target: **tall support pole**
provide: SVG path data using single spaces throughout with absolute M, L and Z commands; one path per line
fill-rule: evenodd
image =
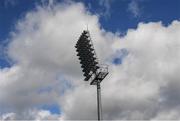
M 98 121 L 101 121 L 102 119 L 102 111 L 101 98 L 101 92 L 100 83 L 98 79 L 97 82 L 97 109 L 98 117 Z

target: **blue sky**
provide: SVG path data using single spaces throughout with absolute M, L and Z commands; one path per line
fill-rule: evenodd
M 130 28 L 136 28 L 137 24 L 140 22 L 152 22 L 161 21 L 166 25 L 170 23 L 174 20 L 176 19 L 176 20 L 180 18 L 180 1 L 178 0 L 136 0 L 139 8 L 137 8 L 141 11 L 139 16 L 138 17 L 134 17 L 128 9 L 128 5 L 133 1 L 131 0 L 111 0 L 110 5 L 109 14 L 108 16 L 104 15 L 101 16 L 100 21 L 102 27 L 107 30 L 115 32 L 118 31 L 123 31 L 123 32 Z M 2 41 L 8 37 L 9 32 L 13 30 L 15 23 L 21 18 L 29 11 L 34 9 L 37 5 L 42 3 L 35 0 L 31 0 L 27 1 L 21 0 L 12 0 L 13 2 L 7 2 L 11 0 L 2 0 L 0 2 L 0 40 Z M 102 5 L 100 5 L 97 1 L 93 0 L 74 0 L 78 2 L 83 2 L 89 9 L 92 13 L 98 14 L 106 11 L 106 7 Z
M 93 14 L 94 14 L 98 15 L 100 19 L 99 20 L 101 27 L 107 31 L 113 32 L 114 33 L 119 32 L 123 34 L 126 33 L 127 30 L 131 28 L 136 28 L 138 24 L 138 23 L 142 22 L 146 23 L 151 22 L 156 22 L 160 21 L 166 26 L 170 24 L 174 20 L 179 20 L 180 18 L 180 0 L 110 0 L 98 0 L 100 1 L 94 0 L 73 0 L 76 2 L 80 2 L 84 3 L 87 9 Z M 34 10 L 37 6 L 38 5 L 42 5 L 44 4 L 40 1 L 34 0 L 1 0 L 0 3 L 0 68 L 4 68 L 10 66 L 10 64 L 7 59 L 5 51 L 6 47 L 8 44 L 8 39 L 10 36 L 10 32 L 14 31 L 16 23 L 24 17 L 28 11 L 30 11 Z M 59 109 L 57 104 L 53 104 L 51 105 L 44 105 L 40 108 L 49 110 L 53 113 L 61 113 L 60 109 Z M 119 58 L 114 58 L 113 63 L 117 64 L 121 64 L 123 60 L 121 59 L 128 54 L 126 51 L 122 50 L 124 52 L 119 52 L 117 53 L 122 53 Z M 62 1 L 58 0 L 59 5 Z

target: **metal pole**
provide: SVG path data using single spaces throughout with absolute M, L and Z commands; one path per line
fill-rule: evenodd
M 98 113 L 97 111 L 98 115 L 98 121 L 102 120 L 102 112 L 101 99 L 101 92 L 100 83 L 98 79 L 97 81 L 97 109 Z

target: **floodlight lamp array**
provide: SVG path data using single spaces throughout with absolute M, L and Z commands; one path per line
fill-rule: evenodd
M 83 74 L 85 77 L 85 79 L 83 80 L 87 81 L 91 78 L 92 74 L 96 73 L 97 69 L 99 69 L 98 62 L 95 51 L 93 47 L 92 41 L 91 40 L 90 35 L 88 31 L 83 31 L 83 32 L 78 40 L 78 41 L 75 47 L 77 52 L 77 55 L 79 58 L 82 70 L 84 74 Z

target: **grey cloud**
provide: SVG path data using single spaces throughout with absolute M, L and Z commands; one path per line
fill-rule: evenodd
M 85 21 L 89 20 L 89 28 L 92 34 L 96 33 L 96 38 L 99 40 L 93 42 L 97 45 L 103 45 L 102 47 L 96 50 L 101 50 L 98 54 L 102 56 L 103 50 L 107 50 L 108 46 L 105 42 L 106 38 L 103 38 L 102 33 L 99 28 L 98 17 L 94 15 L 92 15 L 87 11 L 82 3 L 71 3 L 64 3 L 56 5 L 52 7 L 47 6 L 48 8 L 47 10 L 45 6 L 42 7 L 38 6 L 36 10 L 28 12 L 25 17 L 21 20 L 19 20 L 16 26 L 16 31 L 12 32 L 12 36 L 8 48 L 8 55 L 14 63 L 11 68 L 5 68 L 0 70 L 0 114 L 7 115 L 11 112 L 15 114 L 15 119 L 31 119 L 31 115 L 30 117 L 26 116 L 33 110 L 40 106 L 45 104 L 49 104 L 58 103 L 60 98 L 65 94 L 67 90 L 72 90 L 69 88 L 75 87 L 81 82 L 80 79 L 82 78 L 78 58 L 77 59 L 74 46 L 82 31 L 85 27 Z M 48 88 L 47 87 L 52 89 L 48 91 L 39 92 L 39 90 Z M 104 60 L 108 57 L 103 56 Z
M 117 50 L 121 48 L 126 48 L 129 54 L 124 58 L 124 62 L 119 65 L 110 65 L 110 73 L 108 77 L 102 82 L 102 90 L 103 112 L 104 119 L 110 119 L 108 120 L 117 119 L 131 119 L 140 120 L 148 119 L 146 120 L 155 119 L 179 119 L 178 115 L 179 113 L 178 109 L 179 105 L 178 101 L 179 91 L 178 87 L 179 83 L 179 77 L 177 73 L 179 69 L 179 62 L 180 58 L 179 51 L 180 48 L 175 45 L 179 45 L 179 35 L 177 34 L 180 29 L 179 21 L 175 21 L 167 27 L 164 27 L 161 22 L 157 23 L 150 23 L 146 24 L 142 23 L 139 24 L 137 29 L 128 31 L 126 36 L 120 38 L 116 41 L 113 42 L 112 46 L 113 50 Z M 91 112 L 92 110 L 86 107 L 82 107 L 75 104 L 70 111 L 64 110 L 67 117 L 67 119 L 77 119 L 78 117 L 71 116 L 75 110 L 73 112 L 73 109 L 79 109 L 83 112 L 89 110 L 87 114 Z M 72 104 L 80 99 L 77 94 L 70 94 L 69 98 L 74 96 Z M 87 96 L 80 91 L 81 90 L 87 90 L 89 89 L 84 87 L 84 89 L 78 87 L 76 93 L 79 90 L 79 95 Z M 95 99 L 95 92 L 91 92 L 94 96 L 89 96 L 88 100 L 89 99 Z M 86 102 L 86 100 L 80 100 L 81 103 Z M 96 119 L 96 115 L 95 112 L 93 118 Z M 91 116 L 85 118 L 91 119 L 93 117 Z M 94 107 L 94 102 L 90 105 Z M 82 116 L 79 114 L 80 118 Z M 66 107 L 66 103 L 64 106 Z
M 89 20 L 89 28 L 97 54 L 102 63 L 109 64 L 110 75 L 102 82 L 102 90 L 103 112 L 104 119 L 179 119 L 179 105 L 178 101 L 179 91 L 178 86 L 180 63 L 180 42 L 180 21 L 174 21 L 167 27 L 163 26 L 161 22 L 151 23 L 139 23 L 137 29 L 129 29 L 126 35 L 122 37 L 99 28 L 98 16 L 92 14 L 86 10 L 82 3 L 73 3 L 53 5 L 49 8 L 39 6 L 36 10 L 27 13 L 25 17 L 17 23 L 16 30 L 12 35 L 11 41 L 8 47 L 8 55 L 15 63 L 12 67 L 6 68 L 0 70 L 0 109 L 1 119 L 5 118 L 24 119 L 59 119 L 63 120 L 68 119 L 96 119 L 96 86 L 89 86 L 89 82 L 82 82 L 83 79 L 78 59 L 75 51 L 74 46 L 80 34 L 85 27 L 85 22 Z M 37 109 L 38 106 L 45 104 L 51 104 L 58 103 L 62 112 L 60 115 L 55 115 L 48 111 Z M 108 61 L 117 56 L 117 51 L 124 48 L 129 52 L 124 59 L 122 64 L 116 65 Z M 52 89 L 48 91 L 40 91 L 48 87 Z

